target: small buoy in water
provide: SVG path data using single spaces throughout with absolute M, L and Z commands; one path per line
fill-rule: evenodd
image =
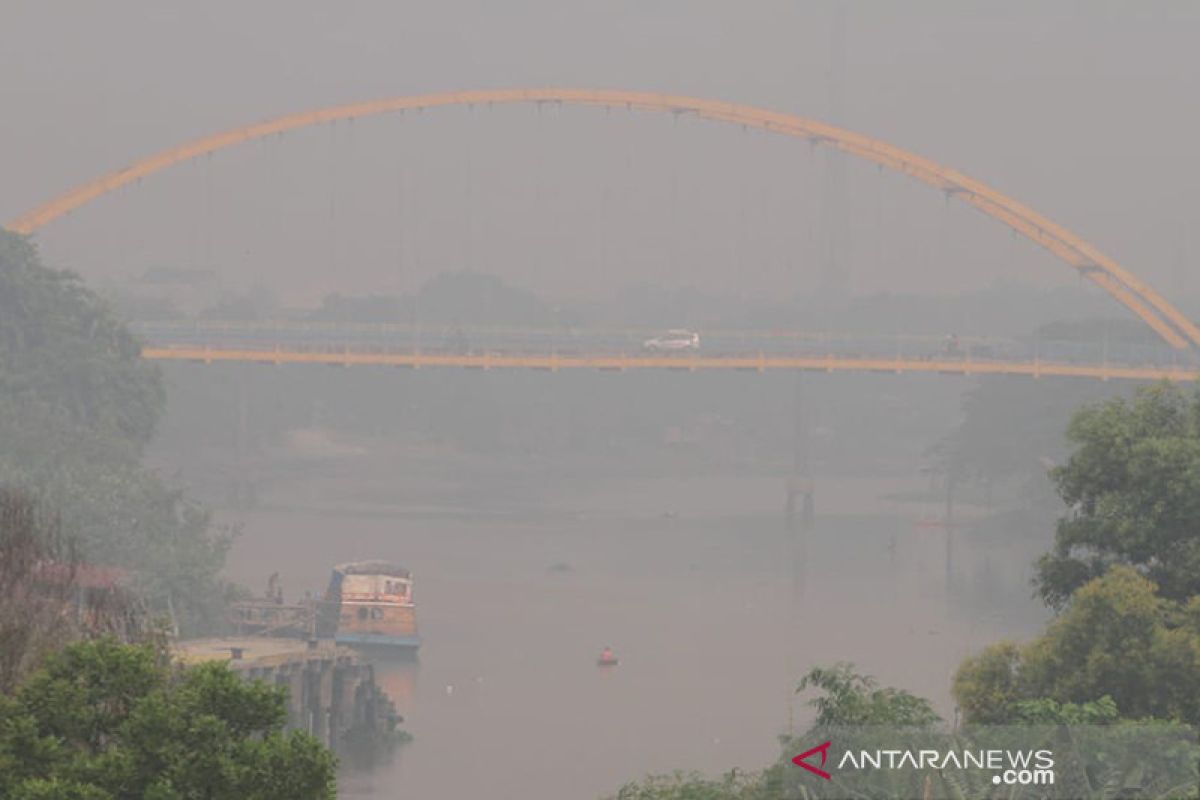
M 609 647 L 605 647 L 597 660 L 597 665 L 602 667 L 613 666 L 617 665 L 619 662 L 617 658 Z

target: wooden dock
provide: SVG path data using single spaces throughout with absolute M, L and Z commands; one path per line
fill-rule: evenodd
M 176 644 L 174 651 L 181 664 L 194 664 L 221 661 L 247 680 L 258 680 L 288 689 L 288 728 L 307 731 L 335 751 L 340 749 L 349 736 L 386 736 L 391 734 L 401 720 L 392 701 L 375 681 L 374 668 L 349 649 L 335 645 L 331 640 L 310 640 L 258 637 L 231 637 L 184 641 Z

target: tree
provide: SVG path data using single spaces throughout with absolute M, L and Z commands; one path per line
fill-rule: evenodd
M 649 777 L 641 781 L 625 785 L 611 800 L 774 800 L 781 797 L 822 797 L 821 788 L 811 783 L 804 783 L 801 771 L 790 761 L 801 750 L 831 735 L 839 740 L 839 746 L 851 751 L 859 744 L 884 745 L 875 738 L 882 731 L 889 747 L 897 747 L 899 728 L 926 740 L 939 718 L 927 700 L 893 687 L 880 687 L 874 678 L 855 672 L 853 664 L 839 663 L 832 666 L 812 668 L 801 680 L 796 692 L 817 689 L 820 694 L 808 703 L 817 713 L 813 727 L 799 738 L 781 737 L 782 754 L 777 762 L 761 772 L 746 772 L 735 769 L 714 780 L 684 772 Z M 835 781 L 833 797 L 901 796 L 889 791 L 895 787 L 885 781 L 885 789 L 878 794 L 863 794 L 860 786 L 848 791 Z
M 1049 625 L 1044 635 L 1022 647 L 1007 642 L 992 646 L 960 665 L 952 690 L 968 723 L 1000 723 L 1047 721 L 1112 721 L 1118 714 L 1127 719 L 1153 718 L 1193 723 L 1200 722 L 1200 703 L 1196 693 L 1200 678 L 1200 597 L 1183 604 L 1160 597 L 1153 583 L 1128 566 L 1116 566 L 1078 590 L 1067 609 Z
M 1118 399 L 1082 408 L 1069 423 L 1068 438 L 1076 447 L 1067 464 L 1053 471 L 1052 480 L 1069 511 L 1058 523 L 1053 550 L 1039 561 L 1036 584 L 1043 599 L 1056 610 L 1064 607 L 1074 592 L 1118 563 L 1134 567 L 1157 585 L 1163 598 L 1184 601 L 1200 593 L 1200 395 L 1187 396 L 1178 387 L 1165 384 L 1141 391 L 1132 401 Z
M 140 346 L 126 328 L 110 312 L 107 306 L 72 273 L 44 268 L 28 239 L 0 230 L 0 395 L 18 407 L 39 407 L 77 426 L 135 446 L 149 441 L 162 412 L 165 394 L 157 369 L 139 358 Z
M 129 593 L 108 579 L 112 573 L 92 570 L 78 561 L 74 546 L 63 536 L 58 522 L 23 493 L 0 487 L 0 694 L 12 691 L 20 680 L 52 650 L 78 638 L 100 635 L 143 636 L 146 622 Z
M 1019 669 L 1022 659 L 1022 651 L 1015 642 L 1001 642 L 988 647 L 978 654 L 967 659 L 960 665 L 955 675 L 952 692 L 966 721 L 979 724 L 1003 724 L 1013 721 L 1015 705 L 1026 698 L 1026 689 L 1021 685 Z
M 1200 394 L 1190 396 L 1166 383 L 1140 391 L 1130 400 L 1115 399 L 1081 408 L 1068 425 L 1068 439 L 1075 448 L 1066 464 L 1050 474 L 1068 510 L 1057 525 L 1053 549 L 1039 560 L 1035 583 L 1042 598 L 1059 613 L 1039 638 L 1025 645 L 1001 642 L 962 662 L 952 690 L 967 723 L 1101 724 L 1150 719 L 1193 724 L 1200 722 L 1200 494 Z
M 335 758 L 308 733 L 284 733 L 285 690 L 256 682 L 244 682 L 222 663 L 186 668 L 173 667 L 153 647 L 124 645 L 108 639 L 71 645 L 54 655 L 9 698 L 0 697 L 0 796 L 30 800 L 113 800 L 125 797 L 164 799 L 244 797 L 262 800 L 323 800 L 334 796 Z
M 651 776 L 642 781 L 626 784 L 610 800 L 773 800 L 780 797 L 781 784 L 777 768 L 773 768 L 765 773 L 744 773 L 736 769 L 715 780 L 693 773 L 678 772 L 670 775 Z
M 522 327 L 551 325 L 558 321 L 556 312 L 533 292 L 513 286 L 497 276 L 485 273 L 465 270 L 439 273 L 424 284 L 415 298 L 407 300 L 405 310 L 424 322 L 456 326 L 465 324 Z
M 852 664 L 843 662 L 830 667 L 815 667 L 803 677 L 797 689 L 798 694 L 810 688 L 818 689 L 823 693 L 808 703 L 817 711 L 815 723 L 818 727 L 876 725 L 911 727 L 929 727 L 941 720 L 928 700 L 892 687 L 879 687 L 874 677 L 856 673 Z
M 159 610 L 175 609 L 185 626 L 213 613 L 210 607 L 219 595 L 216 577 L 223 564 L 227 536 L 213 528 L 206 512 L 141 464 L 144 448 L 153 436 L 165 406 L 165 392 L 159 369 L 140 357 L 140 345 L 103 302 L 73 274 L 44 268 L 33 246 L 22 237 L 0 230 L 0 443 L 0 485 L 19 489 L 53 512 L 65 538 L 74 542 L 83 560 L 134 569 L 141 591 Z

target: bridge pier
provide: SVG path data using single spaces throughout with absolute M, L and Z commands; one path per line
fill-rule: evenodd
M 233 432 L 234 454 L 235 461 L 230 488 L 230 503 L 235 508 L 245 510 L 253 507 L 256 502 L 256 487 L 250 475 L 249 460 L 250 443 L 248 430 L 249 424 L 248 371 L 239 364 L 235 369 L 235 382 L 234 399 L 236 406 L 235 428 Z
M 954 515 L 954 502 L 957 479 L 952 465 L 947 468 L 946 481 L 946 490 L 944 519 L 945 539 L 945 589 L 948 599 L 952 589 L 954 569 L 954 534 L 955 530 Z
M 812 526 L 815 514 L 814 483 L 811 472 L 810 448 L 811 444 L 804 400 L 803 381 L 803 372 L 796 371 L 793 400 L 793 461 L 792 474 L 786 483 L 785 517 L 791 522 L 799 514 L 801 525 L 806 530 Z
M 308 731 L 310 727 L 307 705 L 305 701 L 307 687 L 304 678 L 303 670 L 300 664 L 291 663 L 280 666 L 279 670 L 280 675 L 276 685 L 282 685 L 288 692 L 288 726 L 294 729 Z
M 798 676 L 804 668 L 801 630 L 801 612 L 806 592 L 808 557 L 808 540 L 814 521 L 814 495 L 811 475 L 810 442 L 804 400 L 803 373 L 797 370 L 793 392 L 793 454 L 792 473 L 785 482 L 786 499 L 784 512 L 786 557 L 790 567 L 790 598 L 787 604 L 786 651 L 786 668 L 789 676 Z M 788 692 L 788 733 L 795 736 L 795 692 Z

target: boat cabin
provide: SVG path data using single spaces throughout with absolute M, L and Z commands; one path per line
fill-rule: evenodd
M 362 561 L 338 565 L 333 572 L 325 600 L 335 623 L 334 637 L 338 643 L 380 646 L 415 650 L 420 644 L 415 615 L 411 572 L 400 566 L 386 561 Z

